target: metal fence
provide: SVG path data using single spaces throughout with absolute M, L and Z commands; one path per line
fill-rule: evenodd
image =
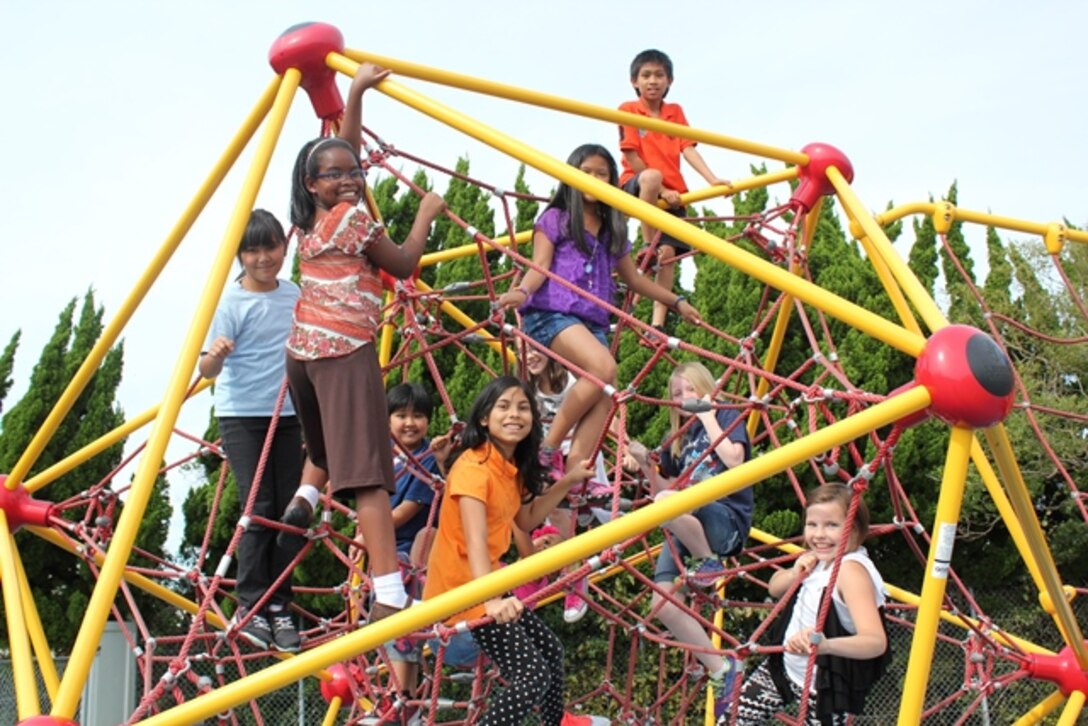
M 984 697 L 966 678 L 969 656 L 962 630 L 942 622 L 926 693 L 907 696 L 925 698 L 925 707 L 956 696 L 948 705 L 924 720 L 926 725 L 1002 726 L 1013 723 L 1052 692 L 1054 685 L 1024 679 Z M 251 705 L 238 706 L 233 713 L 233 721 L 240 724 L 267 724 L 271 726 L 302 726 L 322 723 L 328 706 L 312 678 L 262 696 Z M 891 624 L 889 635 L 894 658 L 890 670 L 875 686 L 867 702 L 866 714 L 852 721 L 859 726 L 873 726 L 896 723 L 902 697 L 902 685 L 914 630 L 903 625 Z M 1029 641 L 1056 651 L 1063 647 L 1053 621 L 1039 614 L 1038 609 L 1010 609 L 1005 613 L 989 611 L 988 615 L 1005 630 Z M 14 724 L 18 722 L 10 660 L 0 659 L 0 724 Z M 1088 615 L 1088 600 L 1076 600 L 1073 604 L 1080 622 L 1085 622 Z M 258 660 L 247 662 L 247 671 L 251 673 L 275 662 L 270 658 L 267 663 Z M 42 713 L 48 713 L 49 705 L 44 686 L 39 680 Z M 157 709 L 168 709 L 175 699 L 165 694 L 157 703 Z M 992 672 L 997 675 L 1013 669 L 1011 664 L 996 662 Z M 66 659 L 56 660 L 57 671 L 63 671 Z M 1057 724 L 1056 714 L 1041 723 Z M 78 721 L 84 726 L 92 726 L 84 722 L 82 712 Z M 214 718 L 207 723 L 223 723 Z M 144 690 L 141 681 L 137 693 Z

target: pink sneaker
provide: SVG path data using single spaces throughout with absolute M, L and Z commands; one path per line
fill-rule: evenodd
M 584 596 L 588 591 L 588 582 L 586 578 L 582 578 L 574 585 L 574 591 L 567 594 L 564 599 L 564 620 L 568 623 L 575 623 L 579 621 L 584 617 L 588 610 L 588 604 Z
M 578 715 L 568 712 L 564 712 L 564 716 L 560 723 L 560 726 L 610 726 L 611 720 L 604 717 L 592 715 Z

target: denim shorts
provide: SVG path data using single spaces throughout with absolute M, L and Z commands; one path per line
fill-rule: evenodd
M 734 510 L 718 500 L 696 510 L 692 513 L 701 524 L 712 551 L 721 557 L 730 556 L 740 550 L 747 535 L 748 530 Z M 654 576 L 654 583 L 672 582 L 680 575 L 667 538 L 657 558 Z M 681 561 L 689 554 L 676 537 L 671 538 L 678 548 Z
M 458 632 L 449 637 L 443 657 L 444 664 L 461 668 L 473 667 L 480 653 L 479 649 L 469 632 Z M 427 640 L 431 649 L 436 655 L 441 644 L 437 638 Z
M 588 322 L 583 319 L 571 314 L 550 311 L 530 310 L 522 315 L 522 327 L 525 334 L 543 346 L 550 348 L 555 337 L 565 329 L 574 325 L 584 325 L 591 333 L 606 349 L 610 346 L 607 337 L 607 327 Z

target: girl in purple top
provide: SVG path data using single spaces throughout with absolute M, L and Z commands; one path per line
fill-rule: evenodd
M 626 219 L 618 210 L 562 182 L 534 226 L 533 268 L 526 273 L 520 285 L 501 295 L 497 304 L 507 307 L 520 305 L 525 334 L 606 384 L 616 385 L 616 363 L 610 352 L 607 337 L 609 314 L 594 298 L 613 303 L 615 291 L 614 270 L 633 292 L 671 307 L 690 323 L 701 323 L 699 312 L 684 299 L 638 274 L 627 236 Z M 612 404 L 601 388 L 589 378 L 582 378 L 568 391 L 542 444 L 542 457 L 553 458 L 564 438 L 574 430 L 568 461 L 579 462 L 592 458 L 592 450 L 605 425 Z M 586 174 L 615 187 L 618 182 L 617 164 L 608 150 L 599 144 L 586 144 L 574 149 L 567 162 Z M 590 296 L 579 295 L 535 269 L 546 269 L 586 291 Z

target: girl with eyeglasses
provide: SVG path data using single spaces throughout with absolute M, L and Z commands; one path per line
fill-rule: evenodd
M 365 62 L 357 70 L 348 94 L 339 137 L 311 140 L 299 152 L 293 172 L 290 217 L 301 233 L 298 245 L 301 292 L 287 344 L 287 376 L 311 461 L 327 473 L 333 495 L 346 500 L 354 498 L 358 530 L 365 541 L 373 586 L 370 622 L 402 609 L 409 603 L 399 571 L 389 496 L 395 489 L 384 386 L 374 344 L 381 318 L 382 288 L 379 269 L 403 280 L 413 273 L 422 254 L 432 222 L 446 207 L 439 195 L 430 192 L 423 197 L 415 220 L 403 246 L 391 241 L 383 225 L 371 217 L 366 207 L 360 156 L 363 93 L 387 77 L 390 71 Z M 288 507 L 282 520 L 298 526 L 307 525 L 317 500 L 315 488 L 303 486 Z

